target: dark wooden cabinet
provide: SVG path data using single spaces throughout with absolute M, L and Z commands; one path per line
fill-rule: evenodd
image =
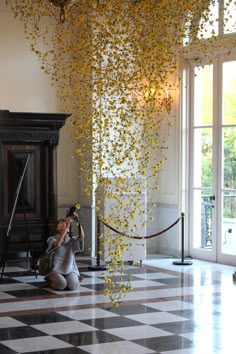
M 45 246 L 45 241 L 54 227 L 57 216 L 57 184 L 56 161 L 56 150 L 59 139 L 59 130 L 64 124 L 69 114 L 25 113 L 18 112 L 0 111 L 0 221 L 0 243 L 1 255 L 5 251 L 4 244 L 12 215 L 12 211 L 15 203 L 15 212 L 12 221 L 11 229 L 7 237 L 8 247 L 8 253 L 13 255 L 25 251 L 30 251 L 33 255 L 37 255 L 41 253 Z M 16 203 L 17 191 L 28 157 L 28 162 Z

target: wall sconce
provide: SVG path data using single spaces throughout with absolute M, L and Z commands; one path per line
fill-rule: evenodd
M 170 114 L 172 107 L 172 102 L 173 102 L 172 98 L 169 93 L 169 91 L 167 88 L 165 91 L 165 97 L 162 99 L 161 104 L 162 109 L 166 111 L 169 115 Z
M 141 87 L 142 91 L 140 89 L 140 93 L 138 97 L 138 102 L 140 106 L 145 107 L 145 109 L 154 111 L 157 110 L 164 113 L 170 114 L 172 110 L 173 98 L 170 94 L 169 90 L 168 88 L 164 89 L 163 87 L 155 87 L 155 86 L 145 82 L 144 83 Z

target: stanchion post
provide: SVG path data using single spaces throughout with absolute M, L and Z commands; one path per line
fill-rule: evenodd
M 96 247 L 97 247 L 96 254 L 97 252 L 96 261 L 96 265 L 92 265 L 88 267 L 88 269 L 93 271 L 102 270 L 107 270 L 107 267 L 105 265 L 101 265 L 100 254 L 100 220 L 98 216 L 97 218 L 97 240 Z
M 184 248 L 185 244 L 184 239 L 184 232 L 185 228 L 184 223 L 184 216 L 185 216 L 183 212 L 181 214 L 181 261 L 174 261 L 173 264 L 176 265 L 192 265 L 192 261 L 185 261 L 184 258 Z
M 184 221 L 184 213 L 181 213 L 181 236 L 182 234 L 181 241 L 182 241 L 181 248 L 181 261 L 184 262 L 184 246 L 185 248 L 184 239 L 184 232 L 185 228 Z
M 97 218 L 97 266 L 100 266 L 100 221 L 98 217 Z

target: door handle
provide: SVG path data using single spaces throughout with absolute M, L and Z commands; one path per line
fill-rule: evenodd
M 209 197 L 211 203 L 212 203 L 211 207 L 214 208 L 214 204 L 213 203 L 215 200 L 215 195 L 213 195 Z

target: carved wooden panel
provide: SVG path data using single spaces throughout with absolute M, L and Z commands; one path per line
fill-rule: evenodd
M 20 217 L 24 213 L 29 217 L 35 216 L 36 217 L 40 215 L 41 198 L 40 197 L 41 188 L 40 151 L 40 145 L 24 145 L 20 144 L 16 145 L 6 144 L 4 147 L 4 164 L 5 168 L 4 179 L 4 214 L 6 217 L 10 214 L 16 198 L 17 196 L 17 189 L 23 173 L 27 158 L 29 155 L 29 159 L 24 177 L 19 191 L 17 204 L 16 205 L 16 217 Z
M 49 235 L 50 228 L 54 225 L 57 218 L 57 187 L 56 164 L 56 149 L 59 139 L 59 132 L 69 114 L 55 113 L 48 113 L 11 112 L 4 110 L 0 110 L 0 254 L 3 255 L 6 251 L 4 244 L 8 241 L 8 253 L 12 253 L 26 251 L 31 253 L 40 253 L 45 246 L 45 241 Z M 21 184 L 20 181 L 28 158 L 28 164 Z M 12 225 L 10 229 L 9 226 L 12 218 Z M 15 205 L 15 213 L 11 212 L 14 210 Z M 18 187 L 20 182 L 21 188 Z

